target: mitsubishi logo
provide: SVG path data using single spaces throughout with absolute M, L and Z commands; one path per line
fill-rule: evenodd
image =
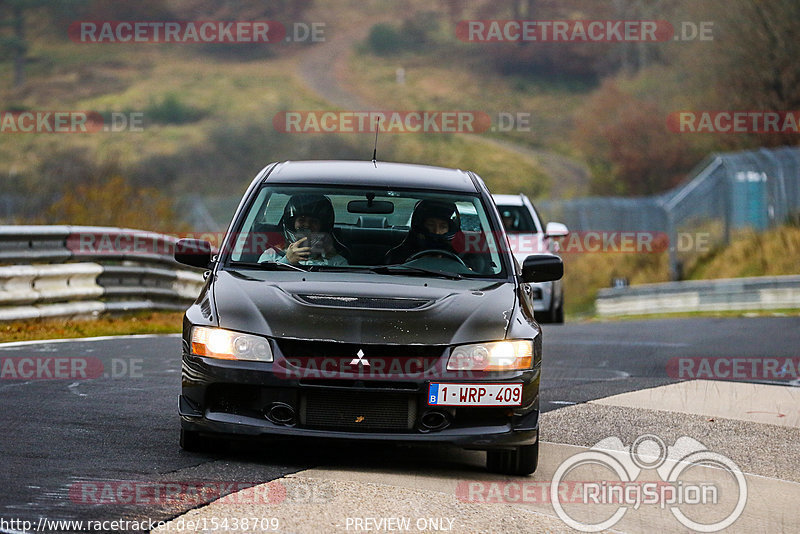
M 370 364 L 368 360 L 364 358 L 364 354 L 363 350 L 359 349 L 357 353 L 358 358 L 353 358 L 349 364 L 350 365 L 355 365 L 362 364 L 365 366 L 369 366 Z

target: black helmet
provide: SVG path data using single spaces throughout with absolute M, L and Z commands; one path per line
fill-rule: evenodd
M 421 234 L 427 240 L 434 242 L 451 242 L 453 238 L 460 229 L 460 217 L 455 204 L 451 202 L 435 200 L 421 200 L 417 204 L 412 215 L 410 226 L 412 234 Z M 425 228 L 424 221 L 429 218 L 435 218 L 447 221 L 448 225 L 448 231 L 444 234 L 432 234 Z
M 334 223 L 334 210 L 331 202 L 325 195 L 309 194 L 299 194 L 291 197 L 285 206 L 282 221 L 284 235 L 289 242 L 293 242 L 297 240 L 294 227 L 295 219 L 299 216 L 309 216 L 317 218 L 320 222 L 321 226 L 320 231 L 328 233 L 332 231 Z

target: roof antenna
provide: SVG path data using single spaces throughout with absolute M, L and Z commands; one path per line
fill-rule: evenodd
M 380 122 L 380 118 L 378 118 L 376 124 L 375 140 L 372 161 L 375 167 L 377 168 L 376 160 L 377 152 L 377 142 L 379 127 Z

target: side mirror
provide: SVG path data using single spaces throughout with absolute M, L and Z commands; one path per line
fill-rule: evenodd
M 180 239 L 175 246 L 174 259 L 180 263 L 187 265 L 204 269 L 208 269 L 211 263 L 212 249 L 210 243 L 204 240 L 192 239 Z
M 558 222 L 549 222 L 546 226 L 545 233 L 547 237 L 563 237 L 568 235 L 569 231 L 566 225 Z
M 522 270 L 522 277 L 523 281 L 528 283 L 535 282 L 542 282 L 558 280 L 562 278 L 564 272 L 562 259 L 557 256 L 546 254 L 537 254 L 526 257 L 523 263 Z

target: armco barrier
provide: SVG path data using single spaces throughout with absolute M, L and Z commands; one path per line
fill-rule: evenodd
M 631 287 L 600 289 L 596 301 L 596 312 L 602 316 L 636 315 L 681 312 L 766 310 L 783 309 L 800 309 L 800 276 L 776 276 L 712 280 L 674 282 L 659 284 L 651 284 Z
M 19 265 L 0 268 L 0 305 L 27 304 L 36 303 L 78 300 L 84 300 L 101 296 L 104 289 L 96 284 L 96 279 L 103 270 L 102 265 L 91 263 L 79 263 L 77 264 L 30 265 Z
M 177 264 L 173 258 L 174 244 L 178 241 L 175 237 L 141 230 L 120 228 L 85 226 L 65 226 L 0 226 L 0 264 L 5 263 L 24 264 L 46 262 L 60 262 L 72 260 L 92 261 L 97 260 L 130 260 L 138 262 Z
M 0 264 L 14 264 L 0 267 L 0 321 L 39 318 L 83 316 L 90 317 L 106 312 L 158 309 L 185 309 L 198 295 L 204 283 L 202 272 L 180 266 L 172 257 L 176 237 L 130 229 L 76 226 L 2 226 L 0 230 Z

